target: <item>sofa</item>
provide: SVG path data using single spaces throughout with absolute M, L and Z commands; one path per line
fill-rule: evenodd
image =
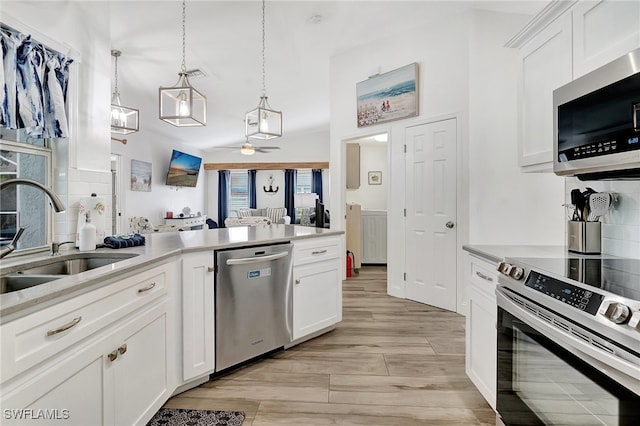
M 234 216 L 225 219 L 225 227 L 242 226 L 252 226 L 260 224 L 270 224 L 274 223 L 279 224 L 291 224 L 291 217 L 287 215 L 287 211 L 285 207 L 272 208 L 271 206 L 266 208 L 246 209 L 241 209 L 233 212 Z

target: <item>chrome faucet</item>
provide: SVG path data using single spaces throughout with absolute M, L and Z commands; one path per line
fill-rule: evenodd
M 60 255 L 59 250 L 60 246 L 64 245 L 65 244 L 75 244 L 75 241 L 69 241 L 61 242 L 59 243 L 55 241 L 51 243 L 50 250 L 50 256 L 56 256 Z
M 65 206 L 57 195 L 51 190 L 40 183 L 34 180 L 22 178 L 15 178 L 0 182 L 0 190 L 13 186 L 20 185 L 32 186 L 41 190 L 50 198 L 53 207 L 56 212 L 61 212 L 65 210 Z M 25 229 L 21 227 L 15 235 L 11 243 L 0 250 L 0 259 L 6 256 L 10 253 L 15 250 L 17 242 Z M 53 246 L 52 251 L 53 253 Z

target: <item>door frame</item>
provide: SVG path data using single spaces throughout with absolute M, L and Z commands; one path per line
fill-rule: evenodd
M 468 311 L 466 289 L 464 281 L 464 253 L 461 246 L 468 240 L 468 201 L 469 197 L 468 186 L 468 129 L 465 112 L 454 112 L 428 117 L 422 117 L 394 122 L 387 126 L 381 126 L 374 131 L 369 129 L 346 136 L 340 137 L 341 163 L 340 201 L 342 208 L 338 209 L 334 206 L 333 210 L 341 212 L 341 225 L 338 229 L 346 230 L 345 208 L 346 202 L 346 143 L 357 139 L 382 133 L 388 133 L 387 153 L 388 169 L 395 171 L 389 174 L 389 188 L 387 192 L 388 214 L 387 229 L 388 233 L 387 250 L 388 254 L 387 273 L 387 295 L 406 299 L 404 276 L 406 260 L 405 246 L 406 242 L 405 232 L 399 232 L 391 225 L 401 223 L 403 231 L 406 223 L 403 211 L 406 204 L 404 188 L 406 168 L 406 156 L 404 155 L 405 133 L 406 128 L 454 118 L 456 122 L 457 181 L 456 200 L 457 227 L 456 246 L 457 313 L 467 316 Z

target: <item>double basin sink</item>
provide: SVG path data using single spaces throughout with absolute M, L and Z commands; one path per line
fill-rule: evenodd
M 67 255 L 54 256 L 10 267 L 5 268 L 1 271 L 0 280 L 0 294 L 21 290 L 59 279 L 116 263 L 136 256 L 138 254 L 126 253 L 110 253 L 106 252 L 84 253 L 80 252 Z

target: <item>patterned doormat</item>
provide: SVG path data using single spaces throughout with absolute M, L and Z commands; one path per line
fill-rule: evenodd
M 237 411 L 201 410 L 191 409 L 183 409 L 161 408 L 147 424 L 147 426 L 208 426 L 212 425 L 221 426 L 241 426 L 245 418 L 245 413 Z

